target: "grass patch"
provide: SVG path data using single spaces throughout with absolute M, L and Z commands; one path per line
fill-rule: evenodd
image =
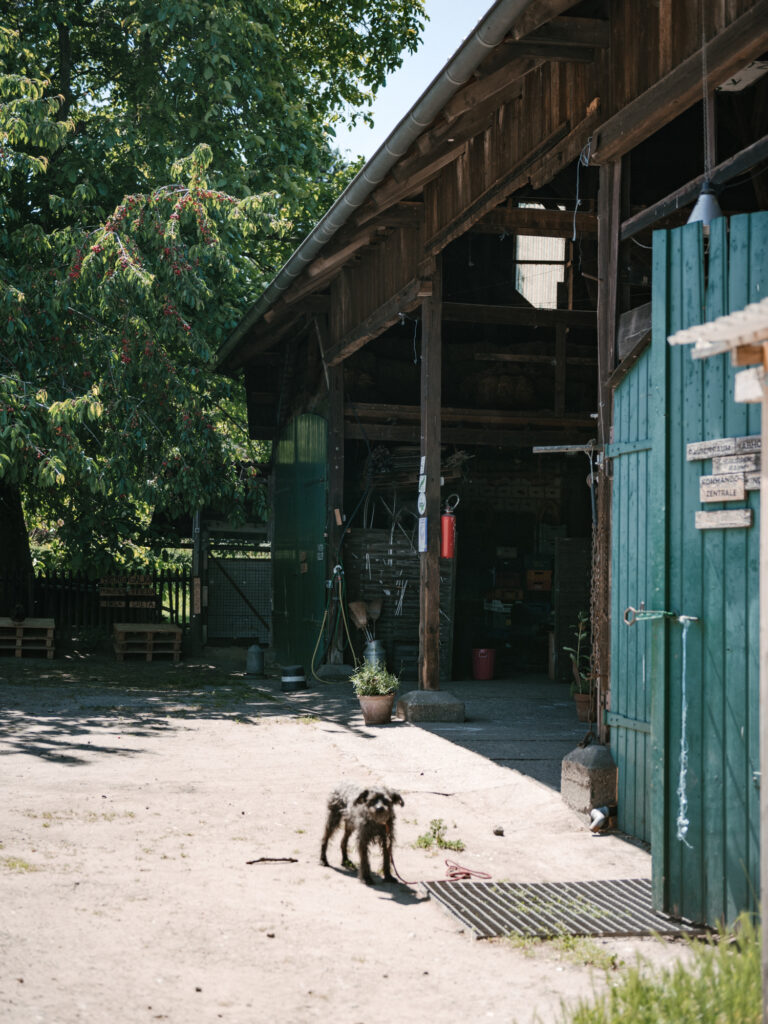
M 446 849 L 460 852 L 465 849 L 465 845 L 461 839 L 451 840 L 446 839 L 447 827 L 442 819 L 432 819 L 430 823 L 429 831 L 419 836 L 414 843 L 415 848 L 430 849 L 436 847 L 440 849 Z
M 607 972 L 618 969 L 624 964 L 617 956 L 588 937 L 568 935 L 557 935 L 545 938 L 541 937 L 512 934 L 502 941 L 532 957 L 539 951 L 558 954 L 563 961 L 591 967 Z
M 20 857 L 7 856 L 0 858 L 0 866 L 11 872 L 20 873 L 36 872 L 39 868 Z
M 732 931 L 724 931 L 704 942 L 691 940 L 693 959 L 690 965 L 678 964 L 659 973 L 653 973 L 642 963 L 635 967 L 604 996 L 589 1002 L 583 1001 L 561 1017 L 563 1024 L 705 1024 L 759 1024 L 762 1020 L 760 933 L 748 915 L 742 914 Z

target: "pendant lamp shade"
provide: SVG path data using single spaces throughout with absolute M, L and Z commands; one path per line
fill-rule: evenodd
M 694 207 L 688 219 L 687 224 L 701 222 L 706 232 L 714 219 L 724 216 L 720 207 L 718 201 L 709 181 L 705 179 Z

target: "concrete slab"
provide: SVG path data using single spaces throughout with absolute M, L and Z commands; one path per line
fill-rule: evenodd
M 398 718 L 412 723 L 417 722 L 465 722 L 465 704 L 451 693 L 444 691 L 422 690 L 415 690 L 403 694 L 398 700 L 396 713 Z

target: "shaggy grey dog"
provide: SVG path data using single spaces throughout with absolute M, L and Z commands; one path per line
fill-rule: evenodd
M 369 860 L 369 846 L 376 841 L 382 848 L 384 881 L 391 882 L 395 880 L 391 873 L 391 854 L 394 837 L 394 804 L 404 805 L 400 794 L 385 787 L 372 787 L 361 789 L 359 785 L 345 784 L 337 787 L 328 798 L 328 815 L 321 848 L 320 863 L 328 867 L 326 852 L 329 839 L 343 822 L 344 832 L 341 842 L 342 863 L 346 867 L 355 867 L 349 860 L 347 851 L 349 839 L 353 832 L 357 833 L 359 862 L 357 870 L 359 880 L 368 885 L 373 884 Z

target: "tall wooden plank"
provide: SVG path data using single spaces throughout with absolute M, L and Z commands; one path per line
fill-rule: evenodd
M 719 629 L 712 629 L 711 624 L 721 622 L 723 614 L 722 582 L 727 570 L 725 551 L 727 535 L 734 531 L 702 530 L 701 629 L 703 664 L 702 686 L 704 693 L 704 727 L 702 737 L 702 798 L 707 811 L 705 818 L 706 857 L 704 863 L 705 918 L 716 921 L 722 902 L 722 893 L 726 856 L 726 833 L 721 824 L 728 819 L 725 773 L 726 690 L 724 672 L 724 650 Z M 727 312 L 727 220 L 722 218 L 713 222 L 710 230 L 708 275 L 705 319 L 709 320 Z M 725 437 L 725 409 L 726 403 L 725 360 L 713 358 L 703 369 L 703 438 Z
M 652 337 L 650 355 L 650 374 L 651 382 L 649 405 L 651 411 L 652 467 L 649 488 L 649 502 L 654 511 L 654 521 L 649 526 L 649 550 L 654 553 L 649 561 L 649 600 L 647 606 L 656 609 L 667 609 L 667 489 L 666 480 L 667 350 L 670 240 L 667 232 L 653 232 Z M 655 851 L 652 860 L 652 875 L 654 906 L 659 909 L 667 905 L 669 865 L 668 858 L 668 792 L 666 784 L 667 728 L 666 620 L 650 621 L 651 639 L 650 669 L 651 689 L 651 739 L 652 761 L 651 790 L 651 847 Z
M 422 304 L 421 395 L 421 440 L 420 449 L 426 483 L 427 550 L 420 555 L 419 685 L 421 689 L 439 690 L 439 641 L 440 583 L 439 560 L 440 534 L 440 464 L 442 357 L 442 264 L 439 256 L 432 284 L 432 293 Z

